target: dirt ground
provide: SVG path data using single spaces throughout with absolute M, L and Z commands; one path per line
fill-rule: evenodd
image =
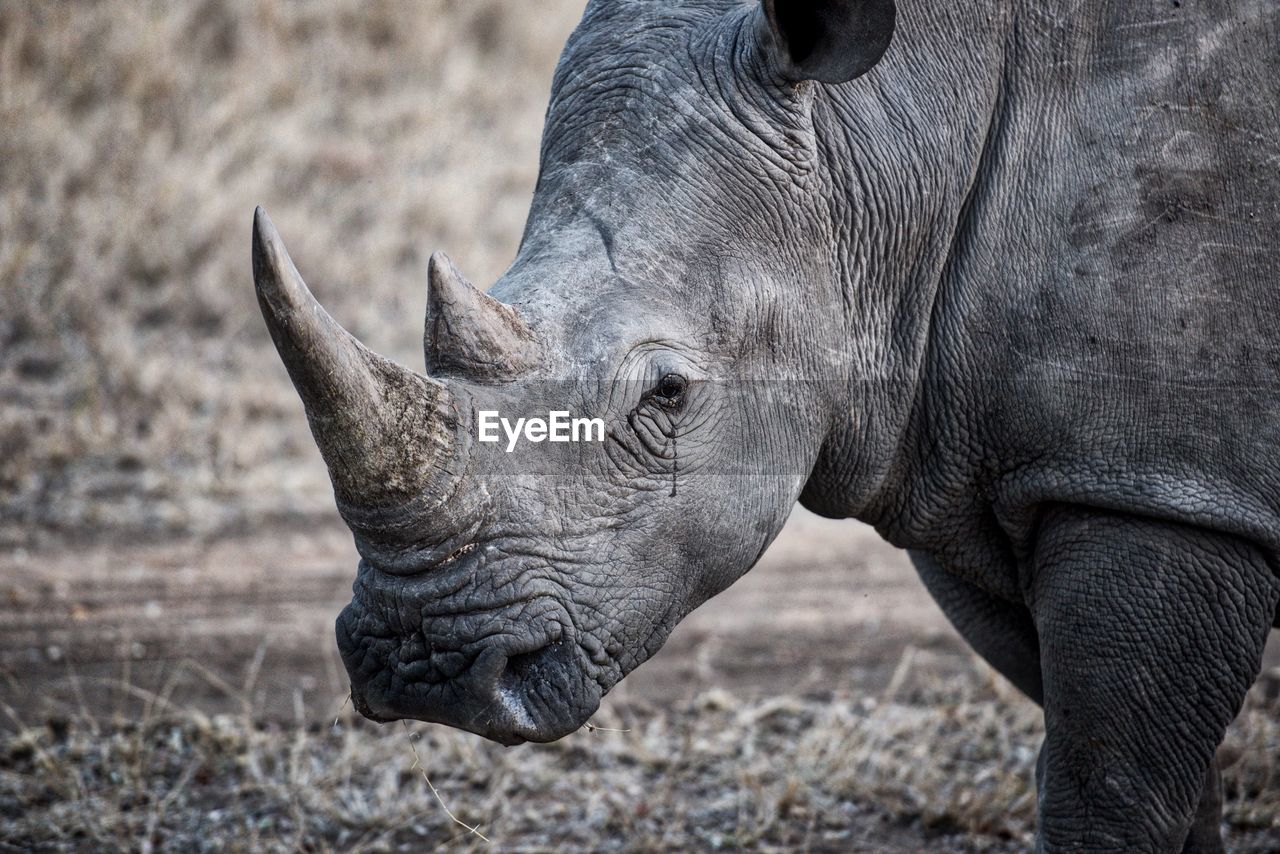
M 475 808 L 481 791 L 493 803 L 492 781 L 456 783 L 447 802 L 488 827 L 499 850 L 624 848 L 643 850 L 701 847 L 878 851 L 1017 850 L 1028 844 L 1033 803 L 1031 772 L 1039 730 L 1036 710 L 972 657 L 920 585 L 905 557 L 858 523 L 828 521 L 799 510 L 761 563 L 741 581 L 690 616 L 655 657 L 616 688 L 595 718 L 594 740 L 572 735 L 566 747 L 525 747 L 499 753 L 474 737 L 423 724 L 417 731 L 439 755 L 457 751 L 472 777 L 495 764 L 556 781 L 596 774 L 548 806 L 542 783 L 507 793 L 502 808 L 545 817 L 531 825 L 493 818 L 495 807 Z M 23 815 L 32 779 L 56 779 L 49 767 L 24 773 L 19 759 L 32 738 L 49 754 L 76 741 L 66 731 L 129 733 L 167 726 L 168 740 L 209 738 L 193 721 L 232 721 L 252 766 L 292 732 L 325 733 L 339 719 L 355 742 L 309 744 L 315 768 L 345 768 L 345 785 L 364 796 L 379 789 L 359 777 L 402 743 L 398 725 L 368 726 L 350 714 L 331 623 L 346 600 L 356 555 L 337 522 L 202 541 L 194 539 L 9 554 L 0 558 L 0 687 L 10 752 L 0 769 L 21 782 L 7 806 Z M 343 836 L 348 805 L 301 809 L 295 838 L 251 829 L 268 848 L 322 847 L 414 850 L 423 843 L 463 848 L 484 844 L 447 819 L 440 804 L 420 789 L 417 803 L 437 821 L 406 838 L 396 820 L 383 815 L 357 844 Z M 241 788 L 215 795 L 148 837 L 129 824 L 93 825 L 63 839 L 32 837 L 20 822 L 9 827 L 14 839 L 78 850 L 86 840 L 132 847 L 141 839 L 172 847 L 212 813 L 240 816 Z M 1253 720 L 1235 740 L 1261 754 L 1264 777 L 1236 795 L 1235 850 L 1264 851 L 1280 844 L 1271 812 L 1250 813 L 1252 803 L 1276 802 L 1276 733 Z M 665 781 L 671 792 L 619 809 L 633 826 L 588 821 L 595 800 Z M 689 745 L 731 735 L 735 749 L 762 739 L 773 757 L 764 771 L 757 755 L 688 759 Z M 742 831 L 742 808 L 722 816 L 715 804 L 759 790 L 773 799 L 752 833 Z M 657 808 L 678 801 L 683 812 L 651 827 L 631 812 Z M 626 775 L 627 756 L 635 751 L 657 753 L 638 784 Z M 1274 643 L 1258 702 L 1280 682 Z M 864 774 L 851 790 L 826 791 L 835 775 Z M 235 824 L 223 830 L 228 842 L 243 843 L 249 830 Z M 797 797 L 769 775 L 788 780 L 811 810 L 787 805 Z M 161 769 L 138 774 L 140 780 L 175 782 Z M 254 732 L 278 732 L 279 738 L 251 748 Z M 950 780 L 940 787 L 931 764 Z M 0 789 L 0 830 L 7 801 Z M 84 764 L 85 745 L 71 752 Z
M 356 557 L 345 530 L 335 523 L 205 542 L 193 539 L 34 552 L 18 550 L 0 558 L 0 696 L 7 714 L 0 731 L 64 725 L 71 720 L 118 727 L 175 709 L 207 716 L 243 715 L 259 727 L 273 723 L 316 727 L 344 713 L 346 690 L 332 635 L 332 620 L 346 601 Z M 977 667 L 914 577 L 905 556 L 856 523 L 834 523 L 799 511 L 756 570 L 686 620 L 658 655 L 623 682 L 607 699 L 596 721 L 687 715 L 706 718 L 707 704 L 740 707 L 802 698 L 820 705 L 837 698 L 871 702 L 903 687 L 905 673 L 916 685 L 940 684 L 958 675 L 974 682 L 975 695 L 989 693 L 990 676 Z M 864 801 L 842 820 L 843 841 L 856 832 L 863 850 L 912 850 L 926 842 L 965 848 L 968 843 L 891 815 Z M 1009 844 L 997 836 L 982 841 L 984 850 Z M 704 786 L 701 797 L 715 799 L 719 785 Z
M 242 687 L 251 681 L 255 712 L 268 717 L 293 718 L 297 695 L 312 715 L 331 716 L 347 693 L 332 634 L 333 619 L 348 599 L 357 556 L 344 529 L 336 521 L 329 527 L 286 530 L 203 543 L 195 540 L 35 554 L 19 551 L 0 560 L 0 666 L 5 684 L 1 696 L 23 716 L 44 714 L 47 697 L 111 711 L 133 705 L 117 689 L 122 681 L 213 713 L 231 700 L 221 683 Z M 916 666 L 958 672 L 970 670 L 969 655 L 920 585 L 903 553 L 886 545 L 865 525 L 827 521 L 800 510 L 761 563 L 740 582 L 686 619 L 658 655 L 616 688 L 609 702 L 671 703 L 717 687 L 748 697 L 817 692 L 882 693 L 905 653 L 914 656 Z

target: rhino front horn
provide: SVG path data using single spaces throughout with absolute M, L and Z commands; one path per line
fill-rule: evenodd
M 424 338 L 424 349 L 428 373 L 456 374 L 473 380 L 502 382 L 513 379 L 534 366 L 539 359 L 539 348 L 535 337 L 514 309 L 482 292 L 472 285 L 443 252 L 436 252 L 430 257 L 428 275 L 428 302 Z
M 328 467 L 338 504 L 345 517 L 363 517 L 366 511 L 399 506 L 425 495 L 448 495 L 447 483 L 459 450 L 458 417 L 445 384 L 407 370 L 367 349 L 322 309 L 301 278 L 270 219 L 260 206 L 254 213 L 252 264 L 258 300 L 272 339 L 303 402 L 313 436 Z

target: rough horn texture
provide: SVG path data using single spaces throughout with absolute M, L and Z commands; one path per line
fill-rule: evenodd
M 477 380 L 503 381 L 512 379 L 537 365 L 539 349 L 533 334 L 515 310 L 475 288 L 443 252 L 435 252 L 430 258 L 427 314 L 424 335 L 424 348 L 428 372 L 456 374 Z
M 253 270 L 259 303 L 273 340 L 304 404 L 312 432 L 328 467 L 336 496 L 343 509 L 351 512 L 405 504 L 432 486 L 434 471 L 453 456 L 457 419 L 452 410 L 449 392 L 443 384 L 410 371 L 371 352 L 330 317 L 310 293 L 264 209 L 255 210 L 253 233 Z

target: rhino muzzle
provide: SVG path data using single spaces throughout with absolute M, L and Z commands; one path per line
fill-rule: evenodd
M 378 664 L 371 676 L 365 676 L 360 662 L 383 660 L 384 650 L 362 650 L 344 614 L 338 625 L 339 646 L 351 678 L 352 705 L 365 717 L 376 722 L 413 719 L 449 725 L 507 745 L 555 740 L 579 728 L 596 709 L 602 692 L 586 677 L 574 645 L 563 637 L 515 647 L 501 639 L 491 641 L 458 673 L 431 671 L 440 681 L 424 678 L 408 683 Z
M 551 741 L 577 729 L 594 713 L 604 692 L 601 669 L 590 666 L 579 629 L 565 598 L 510 581 L 527 575 L 519 560 L 496 567 L 474 553 L 429 573 L 412 577 L 392 576 L 363 561 L 354 586 L 352 602 L 341 612 L 336 625 L 338 646 L 351 682 L 352 700 L 358 711 L 376 722 L 408 718 L 450 725 L 508 745 L 529 741 Z M 476 607 L 475 588 L 466 581 L 482 576 L 495 586 L 483 607 Z

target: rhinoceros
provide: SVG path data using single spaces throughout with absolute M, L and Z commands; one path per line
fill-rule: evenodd
M 336 501 L 363 559 L 336 632 L 358 710 L 374 720 L 413 718 L 456 726 L 506 744 L 554 740 L 580 727 L 612 686 L 655 652 L 680 618 L 749 570 L 798 502 L 824 516 L 862 519 L 910 554 L 927 589 L 976 651 L 1043 708 L 1046 734 L 1037 769 L 1039 848 L 1120 851 L 1220 850 L 1221 784 L 1214 753 L 1256 676 L 1280 598 L 1276 558 L 1280 534 L 1280 5 L 1271 0 L 956 0 L 591 0 L 555 73 L 531 212 L 515 261 L 486 294 L 438 253 L 429 260 L 424 374 L 369 352 L 315 302 L 263 211 L 255 213 L 252 263 L 260 306 L 330 472 Z M 477 412 L 521 416 L 557 410 L 604 421 L 604 441 L 485 445 L 476 436 Z

